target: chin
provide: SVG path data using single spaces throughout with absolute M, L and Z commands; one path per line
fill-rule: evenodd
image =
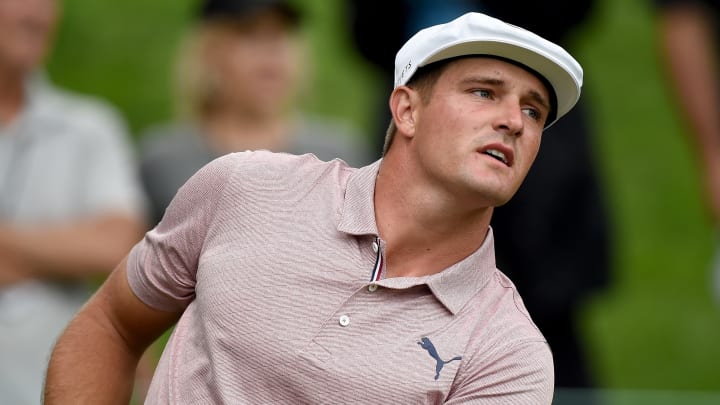
M 510 201 L 517 191 L 517 188 L 509 189 L 506 185 L 496 184 L 485 184 L 483 185 L 478 185 L 475 189 L 479 199 L 485 202 L 489 206 L 493 206 L 495 207 L 503 205 Z
M 511 199 L 512 198 L 508 198 L 501 201 L 496 202 L 498 203 L 491 205 L 494 207 L 500 207 L 508 203 Z
M 486 189 L 482 190 L 475 190 L 475 203 L 478 208 L 493 207 L 498 207 L 503 205 L 510 201 L 511 197 L 504 194 L 490 192 Z

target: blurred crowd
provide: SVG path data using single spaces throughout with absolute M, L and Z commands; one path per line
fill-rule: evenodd
M 308 112 L 300 95 L 313 80 L 313 62 L 304 27 L 312 22 L 299 2 L 222 0 L 197 1 L 174 60 L 173 117 L 158 117 L 156 123 L 133 135 L 121 111 L 106 100 L 55 86 L 45 67 L 62 14 L 62 2 L 55 0 L 0 0 L 0 403 L 38 404 L 47 358 L 56 337 L 100 282 L 140 238 L 159 221 L 172 197 L 191 175 L 215 158 L 231 152 L 260 149 L 298 154 L 312 153 L 322 160 L 339 158 L 358 168 L 381 158 L 382 143 L 390 117 L 387 108 L 372 112 L 370 132 L 345 118 Z M 587 349 L 580 324 L 580 313 L 589 298 L 612 287 L 614 228 L 593 145 L 595 134 L 593 99 L 586 93 L 572 113 L 545 133 L 541 153 L 524 186 L 510 204 L 497 209 L 493 219 L 498 267 L 516 283 L 532 317 L 552 347 L 556 366 L 556 386 L 563 388 L 592 388 L 602 386 Z M 593 17 L 596 2 L 466 1 L 348 1 L 343 14 L 349 48 L 378 71 L 382 82 L 375 97 L 386 100 L 391 90 L 394 52 L 417 29 L 449 20 L 467 11 L 482 11 L 531 30 L 570 48 L 576 32 Z M 670 84 L 677 93 L 677 108 L 688 124 L 687 130 L 702 161 L 707 207 L 715 224 L 720 220 L 720 89 L 718 64 L 717 1 L 654 0 L 649 3 L 657 17 L 658 42 Z M 138 398 L 142 396 L 156 357 L 150 354 L 138 374 Z M 716 286 L 720 298 L 720 270 Z

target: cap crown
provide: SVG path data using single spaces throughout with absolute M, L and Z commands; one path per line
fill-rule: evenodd
M 570 110 L 577 102 L 580 97 L 583 79 L 583 70 L 579 63 L 563 48 L 527 30 L 481 13 L 470 12 L 463 15 L 447 23 L 433 26 L 421 30 L 408 40 L 398 52 L 395 60 L 394 87 L 405 85 L 420 67 L 442 60 L 459 56 L 482 55 L 497 56 L 514 61 L 531 69 L 544 77 L 551 85 L 557 99 L 557 109 L 554 119 L 546 124 L 546 129 Z

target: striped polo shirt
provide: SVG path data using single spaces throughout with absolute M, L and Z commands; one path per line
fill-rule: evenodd
M 163 352 L 148 395 L 148 403 L 214 404 L 438 404 L 478 403 L 485 404 L 551 404 L 553 388 L 553 365 L 550 349 L 529 316 L 513 284 L 495 267 L 492 230 L 478 251 L 439 273 L 422 277 L 383 278 L 384 241 L 378 237 L 373 201 L 375 180 L 381 161 L 356 170 L 338 159 L 324 163 L 311 154 L 299 156 L 258 151 L 229 154 L 207 164 L 179 190 L 161 222 L 133 248 L 128 261 L 128 279 L 133 292 L 147 304 L 160 310 L 184 310 Z

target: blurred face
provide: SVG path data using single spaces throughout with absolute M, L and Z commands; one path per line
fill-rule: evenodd
M 0 0 L 0 66 L 20 72 L 28 72 L 41 63 L 47 51 L 52 34 L 55 27 L 58 11 L 55 0 Z
M 521 185 L 539 150 L 541 135 L 549 109 L 549 92 L 538 78 L 521 67 L 493 58 L 475 57 L 462 59 L 449 63 L 436 82 L 426 102 L 418 101 L 411 141 L 412 155 L 421 169 L 421 175 L 440 188 L 449 190 L 452 196 L 469 196 L 470 200 L 483 206 L 498 206 L 508 201 Z
M 259 114 L 271 114 L 284 109 L 294 93 L 300 70 L 301 61 L 300 57 L 299 40 L 293 30 L 281 14 L 273 11 L 264 11 L 247 20 L 225 23 L 216 34 L 208 50 L 208 60 L 220 86 L 218 95 L 221 103 L 232 108 Z

